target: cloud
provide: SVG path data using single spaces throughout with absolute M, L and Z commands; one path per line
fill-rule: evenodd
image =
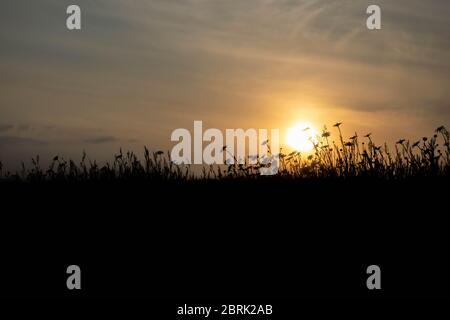
M 115 137 L 111 136 L 102 136 L 100 137 L 96 137 L 85 139 L 84 138 L 83 142 L 91 144 L 101 144 L 115 142 L 119 140 Z
M 30 125 L 26 124 L 20 124 L 22 125 L 17 125 L 16 128 L 18 132 L 25 132 L 30 131 L 34 128 Z
M 14 126 L 12 125 L 0 125 L 0 132 L 5 132 L 10 130 L 14 128 Z
M 32 138 L 23 137 L 15 136 L 0 136 L 0 146 L 5 147 L 26 146 L 39 146 L 46 145 L 47 141 L 40 140 Z

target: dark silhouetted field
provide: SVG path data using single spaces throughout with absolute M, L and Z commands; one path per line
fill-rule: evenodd
M 18 295 L 50 295 L 104 297 L 202 298 L 207 299 L 329 297 L 423 297 L 447 295 L 449 265 L 447 261 L 450 151 L 448 130 L 441 126 L 433 136 L 413 142 L 400 140 L 391 150 L 373 141 L 371 136 L 332 139 L 326 130 L 315 147 L 315 154 L 305 158 L 299 153 L 281 154 L 279 175 L 260 177 L 257 166 L 233 165 L 223 168 L 213 167 L 196 176 L 185 166 L 174 166 L 162 152 L 145 151 L 142 162 L 132 153 L 118 153 L 112 163 L 100 166 L 84 157 L 80 163 L 55 157 L 49 168 L 41 169 L 38 159 L 34 159 L 34 166 L 16 174 L 6 173 L 3 167 L 1 180 L 4 262 L 4 293 Z M 85 276 L 84 290 L 79 293 L 65 291 L 65 265 L 80 264 Z M 366 267 L 377 263 L 382 269 L 382 292 L 370 292 L 365 288 Z M 34 272 L 34 286 L 28 285 L 30 269 Z
M 306 156 L 296 151 L 286 155 L 282 150 L 278 153 L 280 161 L 278 174 L 273 179 L 327 180 L 331 179 L 344 180 L 357 178 L 392 181 L 413 178 L 448 177 L 450 170 L 450 149 L 449 145 L 450 135 L 444 126 L 438 128 L 432 137 L 424 137 L 412 143 L 403 139 L 399 140 L 391 150 L 386 144 L 380 145 L 373 141 L 370 133 L 361 138 L 357 134 L 345 140 L 340 130 L 341 122 L 334 126 L 339 129 L 339 135 L 335 141 L 325 127 L 317 141 L 310 141 L 314 146 L 314 151 Z M 4 170 L 0 162 L 1 181 L 46 182 L 78 182 L 123 181 L 186 182 L 196 180 L 223 180 L 236 179 L 241 180 L 262 178 L 258 172 L 262 165 L 249 165 L 249 158 L 242 164 L 228 165 L 225 169 L 221 166 L 212 166 L 203 169 L 202 174 L 194 174 L 188 165 L 176 165 L 171 162 L 169 153 L 165 155 L 162 151 L 151 152 L 146 147 L 142 161 L 132 152 L 116 154 L 113 161 L 101 166 L 94 161 L 88 160 L 84 153 L 80 163 L 55 156 L 50 166 L 46 169 L 41 168 L 38 156 L 32 159 L 32 167 L 28 168 L 22 163 L 22 170 L 13 174 Z M 223 150 L 227 152 L 226 145 Z

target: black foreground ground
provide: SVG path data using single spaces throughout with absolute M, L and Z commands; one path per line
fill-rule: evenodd
M 286 180 L 268 177 L 252 181 L 241 180 L 219 181 L 154 182 L 37 182 L 31 183 L 4 181 L 0 184 L 3 206 L 2 215 L 2 294 L 11 297 L 55 297 L 116 298 L 125 297 L 186 300 L 193 299 L 287 299 L 310 298 L 384 298 L 449 297 L 448 260 L 448 177 L 411 178 L 398 181 L 384 181 L 373 179 Z M 80 265 L 83 274 L 82 290 L 78 292 L 66 290 L 66 267 L 72 264 Z M 379 265 L 382 272 L 382 291 L 369 291 L 366 286 L 366 267 L 373 264 Z

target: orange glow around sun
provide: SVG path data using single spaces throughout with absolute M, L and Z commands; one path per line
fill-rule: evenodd
M 285 140 L 286 145 L 291 148 L 297 151 L 304 152 L 308 152 L 312 150 L 314 146 L 313 142 L 317 142 L 317 132 L 314 127 L 307 123 L 298 123 L 288 129 L 286 133 Z

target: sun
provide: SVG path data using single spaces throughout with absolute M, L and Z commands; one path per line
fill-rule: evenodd
M 315 129 L 310 125 L 306 123 L 299 123 L 288 129 L 286 133 L 285 142 L 287 146 L 297 151 L 303 152 L 307 152 L 313 150 L 314 146 L 313 142 L 317 142 L 317 133 Z

